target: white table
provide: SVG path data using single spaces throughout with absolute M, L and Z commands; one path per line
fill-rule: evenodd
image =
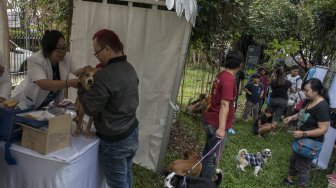
M 72 137 L 71 146 L 65 148 L 47 155 L 42 155 L 34 151 L 22 147 L 17 144 L 12 144 L 11 149 L 12 156 L 17 160 L 17 165 L 9 166 L 4 159 L 4 142 L 0 142 L 0 187 L 3 188 L 103 188 L 108 187 L 100 164 L 98 160 L 98 155 L 99 139 L 95 138 L 91 139 L 87 139 L 82 136 L 80 137 Z

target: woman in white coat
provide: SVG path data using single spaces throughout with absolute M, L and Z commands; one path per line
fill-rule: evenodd
M 10 97 L 11 90 L 12 84 L 11 86 L 11 81 L 8 73 L 4 66 L 4 63 L 2 54 L 0 51 L 0 103 L 2 103 L 7 99 Z
M 67 50 L 64 35 L 59 31 L 55 30 L 51 30 L 45 32 L 41 42 L 42 50 L 35 53 L 27 59 L 27 76 L 25 80 L 21 82 L 21 84 L 15 88 L 12 94 L 12 97 L 16 98 L 20 101 L 24 101 L 27 106 L 35 105 L 36 110 L 48 105 L 52 100 L 57 104 L 64 99 L 64 89 L 70 87 L 77 88 L 78 78 L 69 79 L 70 72 L 75 74 L 76 69 Z

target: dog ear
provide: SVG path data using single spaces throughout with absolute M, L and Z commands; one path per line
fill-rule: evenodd
M 77 70 L 74 74 L 76 77 L 80 77 L 83 72 L 84 72 L 84 68 L 81 68 Z
M 76 77 L 81 77 L 81 76 L 85 71 L 86 69 L 91 68 L 89 69 L 94 69 L 91 65 L 87 65 L 87 66 L 81 68 L 76 71 L 75 74 Z
M 167 177 L 171 172 L 167 170 L 163 170 L 162 175 L 163 173 L 164 177 Z
M 188 151 L 185 151 L 183 155 L 184 159 L 188 159 L 190 154 L 190 150 L 186 150 Z
M 90 65 L 88 65 L 83 68 L 85 69 L 95 69 Z

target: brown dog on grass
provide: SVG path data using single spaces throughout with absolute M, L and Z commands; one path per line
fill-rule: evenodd
M 202 163 L 197 164 L 198 161 L 199 161 L 199 158 L 196 152 L 189 150 L 190 151 L 186 151 L 184 154 L 185 159 L 179 160 L 177 160 L 168 165 L 167 170 L 170 172 L 174 172 L 178 175 L 183 176 L 188 175 L 189 171 L 191 176 L 199 176 L 201 172 L 202 167 Z M 192 167 L 196 165 L 196 163 L 197 165 L 193 170 Z
M 91 67 L 93 66 L 85 66 L 76 73 L 76 76 L 79 78 L 80 82 L 87 92 L 88 91 L 89 91 L 94 81 L 93 77 L 97 70 L 98 69 Z M 76 119 L 75 117 L 76 125 L 77 125 L 76 128 L 75 132 L 72 134 L 75 136 L 79 136 L 81 133 L 83 129 L 83 118 L 85 113 L 82 105 L 80 102 L 78 96 L 76 99 L 75 106 L 75 110 L 77 114 Z M 84 134 L 85 137 L 88 138 L 92 137 L 91 128 L 93 121 L 93 117 L 89 117 L 89 120 L 85 131 Z

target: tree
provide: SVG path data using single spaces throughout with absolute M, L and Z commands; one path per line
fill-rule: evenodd
M 205 0 L 198 0 L 198 5 L 199 7 L 196 25 L 193 29 L 191 39 L 190 41 L 192 53 L 198 52 L 196 53 L 202 52 L 206 59 L 208 64 L 212 66 L 219 66 L 219 63 L 226 48 L 230 47 L 233 42 L 234 41 L 239 39 L 243 23 L 244 11 L 245 8 L 248 7 L 248 3 L 242 0 L 215 0 L 211 1 Z
M 301 42 L 300 48 L 294 55 L 300 54 L 306 66 L 307 61 L 314 61 L 318 64 L 328 64 L 334 55 L 336 38 L 335 25 L 336 25 L 335 18 L 336 0 L 318 1 L 312 1 L 312 0 L 296 2 L 293 5 L 291 1 L 276 0 L 272 1 L 254 0 L 250 7 L 246 31 L 249 35 L 253 36 L 253 40 L 258 44 L 264 46 L 269 47 L 269 41 L 276 39 L 283 41 L 293 38 L 293 39 Z M 327 57 L 328 59 L 323 59 L 323 57 Z
M 20 14 L 21 19 L 22 23 L 21 24 L 21 28 L 18 32 L 22 31 L 30 33 L 33 32 L 42 33 L 48 29 L 56 29 L 62 31 L 65 35 L 68 42 L 69 38 L 71 29 L 71 24 L 73 4 L 73 0 L 60 0 L 56 1 L 52 0 L 30 0 L 26 1 L 18 0 L 13 0 L 9 2 L 8 1 L 7 6 L 11 8 L 17 7 Z

